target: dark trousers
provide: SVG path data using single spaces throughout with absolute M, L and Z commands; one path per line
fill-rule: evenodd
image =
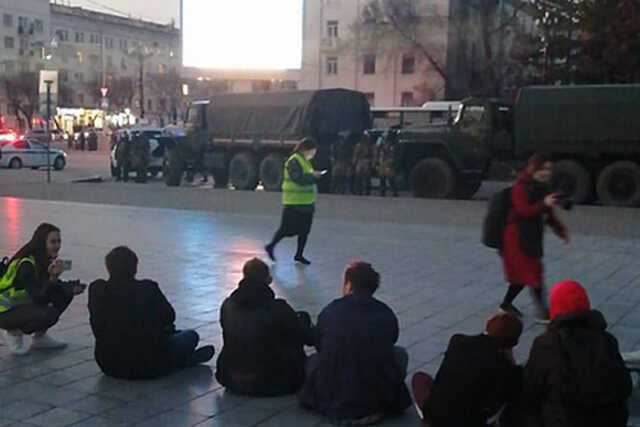
M 58 283 L 50 287 L 46 295 L 49 303 L 45 305 L 38 305 L 31 303 L 16 306 L 5 312 L 0 315 L 0 329 L 9 330 L 20 330 L 26 334 L 45 331 L 57 323 L 62 313 L 67 309 L 73 298 L 73 294 L 70 286 Z
M 176 331 L 169 337 L 168 350 L 170 360 L 170 364 L 173 370 L 183 369 L 191 364 L 191 359 L 199 342 L 199 336 L 197 332 L 193 330 Z

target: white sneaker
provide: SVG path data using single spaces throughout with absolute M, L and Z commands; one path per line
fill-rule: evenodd
M 55 339 L 49 336 L 49 335 L 45 333 L 41 335 L 35 334 L 34 333 L 32 343 L 32 348 L 39 349 L 58 349 L 66 347 L 67 343 L 62 342 Z
M 20 331 L 3 331 L 4 340 L 9 348 L 10 352 L 15 355 L 24 355 L 29 352 L 30 348 L 24 341 L 24 334 Z

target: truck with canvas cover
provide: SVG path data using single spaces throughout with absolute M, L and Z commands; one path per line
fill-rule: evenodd
M 411 186 L 415 195 L 425 197 L 471 197 L 487 174 L 491 162 L 497 160 L 520 164 L 533 152 L 546 152 L 554 162 L 554 187 L 578 203 L 600 200 L 605 205 L 635 206 L 640 204 L 640 85 L 580 85 L 576 86 L 534 86 L 522 88 L 514 104 L 495 99 L 470 98 L 463 101 L 455 120 L 439 129 L 435 127 L 403 132 L 398 136 L 402 166 L 410 175 Z
M 331 169 L 330 160 L 331 145 L 338 140 L 341 133 L 360 134 L 370 127 L 370 116 L 369 105 L 363 93 L 342 89 L 327 90 L 230 94 L 216 95 L 209 100 L 193 103 L 190 107 L 183 137 L 175 137 L 173 143 L 168 144 L 168 155 L 166 181 L 168 185 L 179 185 L 185 170 L 192 171 L 204 168 L 212 173 L 217 187 L 226 187 L 229 182 L 238 190 L 254 190 L 260 182 L 267 191 L 279 191 L 282 183 L 284 162 L 300 139 L 311 136 L 320 145 L 313 165 L 318 169 Z M 328 175 L 319 185 L 320 189 L 329 189 Z

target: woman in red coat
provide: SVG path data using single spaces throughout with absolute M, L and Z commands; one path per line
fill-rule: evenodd
M 544 299 L 542 255 L 543 257 L 543 240 L 544 224 L 549 225 L 558 236 L 568 243 L 568 232 L 565 226 L 555 215 L 553 209 L 557 201 L 557 195 L 549 192 L 549 184 L 552 174 L 552 164 L 544 154 L 534 154 L 529 159 L 525 170 L 520 173 L 511 191 L 511 210 L 507 217 L 505 226 L 501 253 L 504 271 L 509 287 L 500 308 L 520 316 L 523 314 L 513 305 L 513 301 L 526 285 L 533 290 L 541 321 L 548 321 L 548 312 Z

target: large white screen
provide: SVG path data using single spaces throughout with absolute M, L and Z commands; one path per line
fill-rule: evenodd
M 182 0 L 183 66 L 191 67 L 242 70 L 259 70 L 296 69 L 301 67 L 302 43 L 303 0 Z

